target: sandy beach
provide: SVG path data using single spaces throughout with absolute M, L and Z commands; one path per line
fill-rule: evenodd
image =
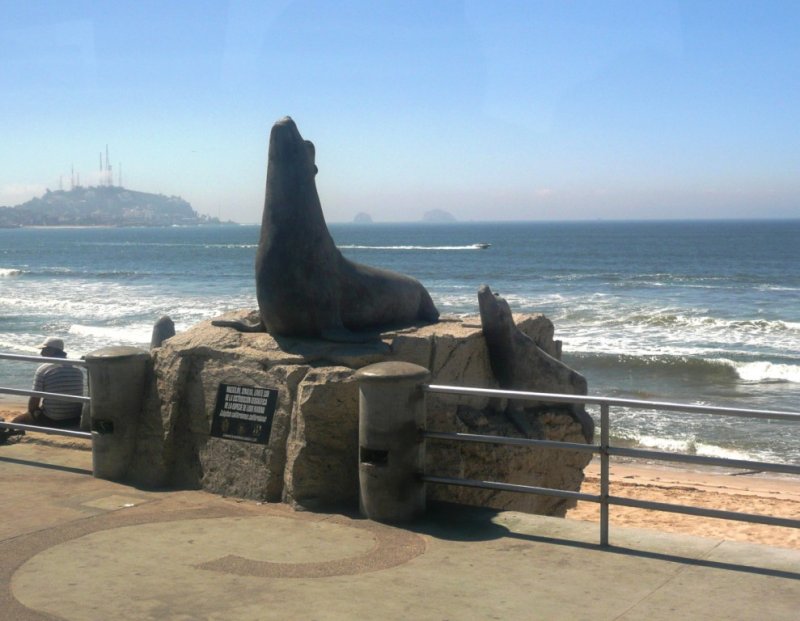
M 611 495 L 652 501 L 790 518 L 800 520 L 800 477 L 788 475 L 744 474 L 740 471 L 721 471 L 717 469 L 681 469 L 649 462 L 629 461 L 611 462 Z M 800 529 L 780 527 L 615 506 L 611 506 L 610 510 L 610 531 L 613 539 L 613 526 L 627 526 L 730 540 L 764 544 L 773 546 L 800 549 Z M 566 516 L 571 519 L 599 522 L 599 504 L 580 501 Z M 595 494 L 599 493 L 599 460 L 595 458 L 586 470 L 582 491 Z
M 654 501 L 800 519 L 800 477 L 787 475 L 772 475 L 695 468 L 684 469 L 648 462 L 627 460 L 611 462 L 611 495 Z M 763 544 L 800 550 L 800 529 L 771 526 L 622 507 L 612 506 L 610 510 L 610 525 L 612 540 L 614 526 L 625 526 Z M 580 502 L 566 514 L 569 519 L 599 522 L 600 507 L 597 503 Z M 24 410 L 26 404 L 18 397 L 3 394 L 0 398 L 0 417 L 7 419 Z M 595 458 L 585 470 L 586 477 L 581 491 L 594 494 L 599 493 L 599 460 Z M 56 442 L 75 442 L 42 435 L 34 436 L 29 435 L 23 441 Z M 83 447 L 85 442 L 74 445 Z

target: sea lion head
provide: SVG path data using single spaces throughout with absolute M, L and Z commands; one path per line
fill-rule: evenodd
M 276 121 L 271 130 L 268 155 L 266 201 L 265 204 L 264 223 L 271 224 L 299 220 L 319 232 L 326 228 L 316 187 L 315 180 L 317 169 L 315 162 L 315 149 L 313 143 L 302 138 L 294 121 L 288 116 Z
M 489 286 L 484 284 L 480 286 L 478 293 L 479 309 L 484 333 L 489 332 L 494 334 L 505 333 L 510 333 L 513 326 L 512 314 L 507 301 L 498 294 L 492 292 Z
M 315 162 L 315 148 L 312 142 L 302 138 L 292 117 L 286 116 L 276 122 L 271 129 L 268 158 L 270 166 L 273 162 L 281 162 L 285 168 L 293 168 L 307 179 L 315 176 L 318 171 Z

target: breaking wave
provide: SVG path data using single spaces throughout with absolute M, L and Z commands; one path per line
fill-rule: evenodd
M 763 451 L 741 448 L 727 447 L 711 442 L 700 442 L 693 436 L 681 438 L 633 434 L 625 434 L 621 439 L 623 444 L 629 444 L 638 448 L 674 453 L 739 460 L 755 460 L 762 459 L 767 460 L 774 459 L 782 461 L 769 451 Z
M 724 358 L 708 358 L 687 356 L 607 354 L 571 353 L 568 356 L 579 369 L 603 370 L 616 369 L 618 373 L 633 372 L 644 372 L 658 376 L 663 379 L 690 377 L 695 381 L 724 384 L 739 381 L 758 383 L 800 383 L 800 365 L 786 362 L 744 360 L 740 361 Z
M 740 379 L 752 382 L 765 382 L 769 381 L 780 382 L 800 383 L 800 365 L 780 364 L 764 361 L 741 363 L 726 361 L 733 365 Z

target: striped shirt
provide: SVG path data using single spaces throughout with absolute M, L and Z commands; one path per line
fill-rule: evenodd
M 84 392 L 84 380 L 82 371 L 78 367 L 51 363 L 45 363 L 38 367 L 34 377 L 33 390 L 82 396 Z M 41 408 L 47 417 L 53 420 L 62 420 L 80 417 L 82 409 L 82 403 L 71 402 L 44 397 Z

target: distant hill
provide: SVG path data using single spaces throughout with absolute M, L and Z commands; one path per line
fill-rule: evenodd
M 438 209 L 427 211 L 423 216 L 422 221 L 428 223 L 451 223 L 457 221 L 455 217 L 450 213 L 444 210 Z
M 192 209 L 191 205 L 180 197 L 140 192 L 116 186 L 100 186 L 96 187 L 77 187 L 68 191 L 48 191 L 42 196 L 13 207 L 0 207 L 0 227 L 29 226 L 160 226 L 214 224 L 220 223 L 218 219 L 200 215 Z

